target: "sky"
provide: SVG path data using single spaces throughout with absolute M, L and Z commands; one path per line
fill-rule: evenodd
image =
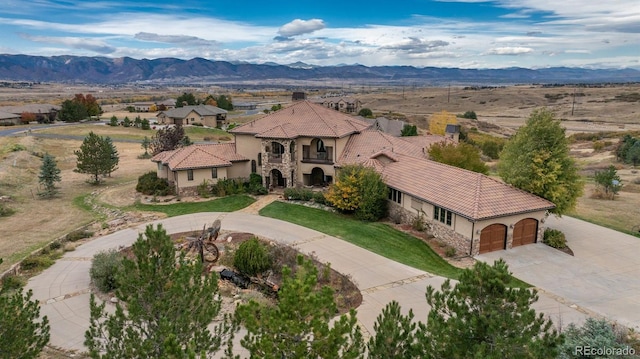
M 198 57 L 213 60 L 287 64 L 299 62 L 316 65 L 362 64 L 368 66 L 406 65 L 419 67 L 504 68 L 512 67 L 539 68 L 560 66 L 594 68 L 640 68 L 640 0 L 425 0 L 367 1 L 353 0 L 295 1 L 273 0 L 249 1 L 144 0 L 140 1 L 104 0 L 5 0 L 0 8 L 0 53 L 48 56 L 65 55 L 144 58 L 151 59 L 168 57 L 186 59 Z

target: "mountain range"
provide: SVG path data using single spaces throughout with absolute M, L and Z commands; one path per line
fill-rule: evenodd
M 532 69 L 514 67 L 499 69 L 474 69 L 398 66 L 368 66 L 360 65 L 316 66 L 298 62 L 290 65 L 237 63 L 196 58 L 185 60 L 173 58 L 145 59 L 67 56 L 37 56 L 0 54 L 0 81 L 56 82 L 68 83 L 115 84 L 134 83 L 147 84 L 212 83 L 231 83 L 276 84 L 302 82 L 321 82 L 337 81 L 356 84 L 423 85 L 462 84 L 466 85 L 515 84 L 533 83 L 542 84 L 577 83 L 640 82 L 640 71 L 633 69 L 595 69 L 560 67 Z

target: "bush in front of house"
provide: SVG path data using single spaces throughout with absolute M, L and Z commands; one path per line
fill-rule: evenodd
M 112 250 L 100 252 L 94 255 L 90 272 L 90 276 L 93 284 L 102 292 L 106 293 L 116 289 L 118 287 L 117 278 L 119 272 L 122 268 L 122 262 L 123 258 L 122 254 L 112 249 Z
M 211 186 L 211 192 L 214 196 L 221 197 L 233 195 L 246 193 L 244 182 L 243 178 L 234 178 L 232 179 L 219 179 L 216 183 Z
M 544 232 L 543 242 L 551 247 L 558 249 L 562 249 L 567 247 L 565 235 L 562 231 L 555 229 L 546 228 Z
M 284 191 L 284 198 L 288 200 L 310 201 L 314 197 L 314 193 L 312 190 L 304 188 L 286 188 Z
M 165 196 L 173 193 L 173 187 L 169 185 L 167 179 L 163 179 L 158 177 L 156 172 L 151 171 L 143 175 L 138 178 L 138 182 L 136 186 L 136 191 L 142 193 L 146 195 L 152 195 Z
M 243 274 L 250 276 L 254 276 L 264 272 L 272 267 L 272 259 L 269 254 L 265 245 L 255 237 L 251 238 L 251 239 L 241 243 L 236 251 L 234 255 L 234 267 Z
M 325 196 L 325 193 L 321 191 L 316 191 L 318 192 L 313 192 L 313 200 L 314 202 L 322 205 L 326 205 L 328 204 Z

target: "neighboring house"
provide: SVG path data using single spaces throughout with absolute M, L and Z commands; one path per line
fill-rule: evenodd
M 4 126 L 11 125 L 17 125 L 21 123 L 21 116 L 22 115 L 13 113 L 5 112 L 0 112 L 0 125 Z
M 351 97 L 326 97 L 328 98 L 315 99 L 314 102 L 322 105 L 325 107 L 338 111 L 346 113 L 352 113 L 357 114 L 360 110 L 362 105 L 359 100 Z
M 6 106 L 0 107 L 0 113 L 4 113 L 0 119 L 0 123 L 10 123 L 19 124 L 23 113 L 30 113 L 35 115 L 35 120 L 39 122 L 52 122 L 56 120 L 60 107 L 60 106 L 49 104 L 27 104 L 29 105 L 13 106 Z M 9 115 L 15 115 L 12 117 Z
M 459 141 L 460 129 L 460 125 L 454 124 L 447 124 L 445 130 L 445 137 L 446 137 L 454 141 L 454 142 L 458 142 Z
M 132 106 L 136 112 L 149 112 L 153 106 L 157 108 L 157 105 L 153 102 L 135 102 L 130 104 L 131 108 Z
M 160 112 L 157 116 L 159 124 L 171 124 L 190 125 L 196 123 L 211 127 L 220 127 L 228 122 L 226 121 L 227 111 L 214 106 L 206 105 L 198 105 L 196 106 L 186 106 Z
M 306 100 L 306 93 L 301 91 L 297 91 L 292 93 L 292 101 L 299 101 Z
M 181 195 L 197 195 L 197 186 L 205 182 L 209 184 L 215 184 L 219 179 L 247 177 L 250 172 L 248 159 L 235 152 L 235 143 L 223 143 L 221 144 L 196 144 L 171 151 L 165 151 L 154 156 L 151 160 L 157 163 L 157 171 L 158 177 L 167 179 L 175 188 L 177 193 Z
M 213 182 L 211 170 L 215 167 L 219 179 L 224 168 L 226 178 L 248 177 L 251 172 L 261 174 L 266 187 L 323 186 L 333 183 L 336 174 L 343 165 L 359 163 L 373 168 L 381 174 L 389 189 L 390 218 L 398 222 L 410 223 L 417 218 L 426 222 L 438 238 L 456 249 L 458 255 L 470 255 L 509 248 L 541 240 L 544 220 L 553 203 L 478 173 L 434 162 L 427 159 L 427 148 L 435 142 L 453 141 L 442 136 L 395 137 L 373 128 L 370 123 L 307 101 L 299 101 L 285 108 L 230 130 L 235 136 L 235 144 L 197 145 L 156 155 L 152 160 L 158 163 L 158 175 L 173 182 L 179 192 L 194 188 L 204 180 Z
M 257 104 L 253 102 L 239 102 L 233 104 L 233 108 L 236 110 L 254 110 L 257 108 Z
M 360 117 L 364 120 L 372 124 L 373 128 L 396 137 L 400 137 L 405 124 L 405 122 L 400 120 L 390 120 L 384 117 L 380 117 L 375 119 L 371 119 Z

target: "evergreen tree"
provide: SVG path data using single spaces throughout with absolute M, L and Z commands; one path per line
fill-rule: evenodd
M 224 324 L 217 326 L 215 337 L 208 328 L 220 310 L 220 305 L 216 275 L 203 275 L 203 266 L 200 262 L 187 259 L 184 253 L 177 255 L 171 238 L 159 224 L 155 229 L 150 224 L 133 245 L 134 260 L 123 258 L 122 270 L 118 272 L 118 287 L 116 294 L 119 301 L 113 314 L 107 312 L 104 304 L 98 305 L 92 294 L 90 304 L 90 327 L 85 334 L 85 343 L 92 358 L 193 358 L 212 354 L 219 349 L 222 336 L 228 333 L 229 327 Z
M 236 314 L 248 332 L 241 340 L 241 345 L 249 350 L 251 358 L 273 359 L 290 358 L 361 358 L 364 348 L 362 336 L 353 310 L 347 315 L 343 315 L 333 321 L 332 325 L 328 324 L 337 312 L 331 288 L 325 286 L 321 290 L 316 288 L 318 271 L 312 262 L 305 260 L 299 255 L 298 260 L 299 268 L 296 275 L 292 275 L 291 268 L 283 267 L 283 282 L 278 294 L 278 303 L 274 306 L 262 305 L 254 301 L 238 306 Z
M 595 172 L 594 179 L 596 186 L 602 188 L 604 191 L 605 196 L 613 200 L 615 196 L 619 191 L 622 187 L 622 181 L 615 168 L 615 166 L 611 165 L 605 170 Z
M 370 339 L 367 345 L 369 359 L 402 359 L 421 358 L 422 354 L 418 351 L 418 347 L 415 340 L 416 323 L 413 322 L 414 315 L 411 309 L 407 315 L 402 315 L 400 305 L 395 301 L 391 301 L 383 310 L 374 324 L 374 330 L 375 334 Z
M 103 137 L 90 132 L 83 142 L 79 150 L 73 151 L 77 158 L 77 165 L 76 172 L 90 174 L 93 180 L 92 182 L 96 184 L 100 182 L 99 176 L 109 174 L 117 168 L 118 160 L 117 152 L 109 137 Z
M 635 168 L 639 162 L 640 164 L 640 141 L 636 141 L 627 151 L 625 159 L 627 163 L 632 163 Z
M 32 294 L 31 289 L 24 295 L 21 289 L 12 293 L 5 291 L 3 287 L 0 291 L 0 357 L 4 358 L 21 359 L 34 359 L 38 357 L 44 346 L 48 344 L 50 336 L 50 329 L 48 320 L 46 316 L 40 318 L 39 303 L 35 300 L 31 300 Z
M 141 146 L 145 151 L 145 152 L 143 156 L 148 157 L 149 155 L 148 150 L 150 146 L 151 142 L 151 141 L 146 135 L 141 142 Z
M 150 125 L 149 120 L 145 118 L 146 119 L 142 119 L 141 124 L 140 126 L 142 130 L 150 130 Z
M 552 327 L 552 323 L 529 307 L 538 300 L 537 291 L 527 288 L 513 288 L 507 287 L 511 278 L 505 261 L 499 260 L 492 266 L 478 261 L 473 268 L 465 269 L 460 276 L 458 283 L 452 286 L 450 280 L 444 281 L 439 292 L 431 286 L 427 287 L 426 298 L 430 309 L 427 324 L 420 323 L 416 336 L 426 358 L 446 358 L 450 359 L 475 358 L 500 359 L 509 358 L 554 358 L 557 354 L 558 347 L 562 342 L 562 338 Z
M 189 105 L 197 105 L 197 101 L 193 93 L 186 93 L 186 92 L 179 96 L 176 100 L 176 107 L 181 107 Z
M 40 192 L 39 195 L 43 197 L 50 197 L 54 196 L 57 192 L 56 185 L 55 187 L 56 182 L 60 182 L 61 180 L 60 174 L 61 172 L 56 163 L 55 158 L 47 153 L 46 152 L 42 160 L 42 164 L 40 168 L 39 183 L 44 187 L 44 191 Z
M 114 114 L 110 119 L 109 125 L 115 127 L 119 125 L 118 120 L 118 119 Z
M 413 125 L 405 124 L 401 131 L 401 136 L 405 137 L 408 136 L 416 136 L 418 135 L 417 126 Z
M 569 155 L 568 140 L 565 135 L 565 131 L 549 109 L 538 109 L 533 112 L 527 121 L 507 143 L 501 153 L 498 168 L 499 175 L 508 184 L 547 199 L 555 204 L 556 208 L 551 211 L 557 215 L 561 215 L 574 208 L 577 200 L 582 194 L 583 188 L 575 161 Z

